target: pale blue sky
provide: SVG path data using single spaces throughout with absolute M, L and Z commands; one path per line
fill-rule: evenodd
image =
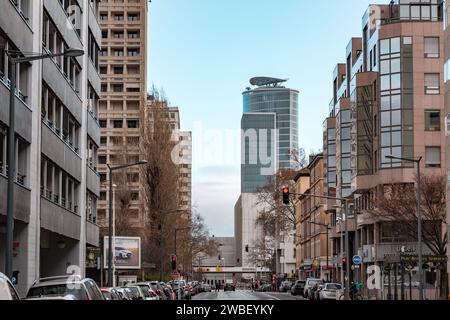
M 252 76 L 270 76 L 290 79 L 286 85 L 299 90 L 299 144 L 308 152 L 322 148 L 322 124 L 327 114 L 329 103 L 332 97 L 332 73 L 337 63 L 345 61 L 345 48 L 351 36 L 361 36 L 361 19 L 371 0 L 324 0 L 320 1 L 282 0 L 153 0 L 149 7 L 149 86 L 163 87 L 172 105 L 180 107 L 182 130 L 193 130 L 194 139 L 193 180 L 193 202 L 205 218 L 212 233 L 218 236 L 232 236 L 234 232 L 234 205 L 240 193 L 240 163 L 238 154 L 239 140 L 219 139 L 233 130 L 239 130 L 242 113 L 242 92 Z M 219 157 L 222 161 L 213 161 Z

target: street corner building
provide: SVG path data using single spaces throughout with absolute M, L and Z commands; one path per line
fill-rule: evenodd
M 101 83 L 98 58 L 102 37 L 98 20 L 100 0 L 57 1 L 51 0 L 23 0 L 19 1 L 2 1 L 0 5 L 0 271 L 4 273 L 6 253 L 12 251 L 12 270 L 18 277 L 18 288 L 22 296 L 37 278 L 66 274 L 69 267 L 84 274 L 87 261 L 86 247 L 99 247 L 99 228 L 97 224 L 96 204 L 100 194 L 100 178 L 97 169 L 97 151 L 100 145 L 100 130 L 98 112 Z M 7 195 L 13 190 L 13 246 L 7 247 L 6 235 L 10 229 L 6 224 L 7 206 Z M 29 62 L 17 63 L 14 70 L 6 51 L 14 51 L 21 56 L 28 56 L 31 52 L 41 55 L 55 56 Z M 16 84 L 15 96 L 14 145 L 7 143 L 10 124 L 10 85 Z M 70 49 L 84 50 L 84 55 L 76 57 L 62 54 Z M 14 153 L 14 167 L 9 162 L 9 149 Z M 13 188 L 8 188 L 8 175 L 13 175 Z
M 444 76 L 444 62 L 445 50 L 442 3 L 438 1 L 421 1 L 417 3 L 400 0 L 384 5 L 370 5 L 363 17 L 360 37 L 351 38 L 345 49 L 345 60 L 336 66 L 331 84 L 333 93 L 328 115 L 323 126 L 323 196 L 345 198 L 352 201 L 347 217 L 343 217 L 343 202 L 335 200 L 324 200 L 320 203 L 322 209 L 318 210 L 315 201 L 307 201 L 301 209 L 306 216 L 316 217 L 315 221 L 326 225 L 306 226 L 300 230 L 301 236 L 305 231 L 308 239 L 318 233 L 322 237 L 329 236 L 329 245 L 325 246 L 312 242 L 301 245 L 301 256 L 297 266 L 301 274 L 319 276 L 344 283 L 345 263 L 351 263 L 350 278 L 366 284 L 368 267 L 375 265 L 384 268 L 386 277 L 397 279 L 405 275 L 398 260 L 403 253 L 418 256 L 417 240 L 392 222 L 384 221 L 372 213 L 375 208 L 377 195 L 385 194 L 391 185 L 400 184 L 414 185 L 416 170 L 414 163 L 396 158 L 417 159 L 421 157 L 420 168 L 425 175 L 445 175 L 445 141 L 448 127 L 444 102 L 446 83 Z M 435 272 L 426 272 L 424 279 L 427 296 L 434 295 Z M 370 298 L 381 298 L 383 290 L 365 290 L 365 295 Z M 349 254 L 343 244 L 345 240 L 344 219 L 348 228 Z M 359 255 L 363 260 L 356 266 L 345 258 Z M 432 255 L 430 248 L 423 244 L 423 255 Z M 412 275 L 411 283 L 418 283 L 417 269 Z M 324 261 L 324 250 L 328 250 L 329 262 Z M 310 165 L 310 169 L 315 168 L 316 158 Z M 327 213 L 327 217 L 322 217 L 322 211 Z M 417 289 L 411 293 L 417 296 Z

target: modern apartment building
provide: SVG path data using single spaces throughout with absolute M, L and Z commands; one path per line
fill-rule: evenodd
M 0 271 L 4 271 L 5 261 L 6 228 L 5 223 L 8 167 L 6 138 L 9 126 L 9 98 L 10 75 L 8 71 L 9 63 L 5 50 L 17 50 L 26 54 L 33 52 L 41 54 L 60 54 L 71 48 L 84 50 L 85 54 L 79 57 L 60 56 L 17 65 L 16 82 L 15 136 L 16 167 L 15 178 L 13 271 L 19 271 L 18 287 L 22 295 L 38 277 L 65 275 L 69 267 L 74 266 L 81 274 L 85 274 L 86 246 L 99 247 L 99 230 L 97 225 L 96 204 L 100 189 L 97 168 L 97 150 L 100 143 L 100 130 L 97 113 L 100 90 L 100 77 L 98 71 L 98 55 L 101 44 L 101 33 L 98 21 L 98 0 L 59 1 L 49 0 L 22 0 L 18 1 L 3 1 L 0 5 L 0 205 Z
M 269 179 L 280 169 L 293 168 L 295 164 L 292 160 L 292 152 L 298 149 L 298 134 L 297 130 L 298 124 L 298 91 L 281 86 L 287 80 L 263 77 L 251 78 L 250 83 L 254 88 L 248 87 L 243 94 L 243 114 L 241 122 L 242 137 L 241 184 L 241 195 L 235 207 L 235 225 L 237 252 L 240 264 L 245 267 L 255 265 L 249 258 L 251 251 L 257 241 L 261 240 L 262 233 L 256 222 L 259 214 L 263 208 L 257 204 L 257 189 L 265 186 Z M 294 240 L 290 241 L 288 232 L 276 240 L 277 271 L 281 273 L 295 265 L 294 250 Z M 292 253 L 284 256 L 285 251 Z M 286 248 L 292 242 L 292 248 Z M 291 266 L 284 266 L 285 262 Z
M 422 158 L 421 169 L 424 174 L 444 174 L 445 145 L 444 114 L 444 43 L 441 5 L 439 1 L 425 1 L 415 2 L 399 0 L 387 5 L 370 5 L 362 20 L 362 38 L 351 38 L 347 46 L 345 63 L 336 65 L 333 81 L 333 97 L 328 118 L 324 121 L 324 194 L 352 200 L 352 204 L 346 218 L 339 206 L 343 204 L 339 201 L 326 201 L 325 210 L 330 214 L 331 234 L 333 253 L 333 278 L 342 279 L 342 258 L 346 256 L 343 241 L 345 232 L 343 220 L 347 219 L 349 234 L 349 257 L 359 254 L 362 258 L 362 266 L 351 272 L 351 279 L 365 281 L 367 268 L 372 265 L 384 266 L 389 265 L 395 270 L 396 262 L 403 251 L 417 256 L 417 241 L 391 223 L 381 221 L 373 215 L 376 194 L 385 193 L 390 184 L 414 184 L 415 170 L 414 163 L 388 158 L 389 154 L 401 158 Z M 427 289 L 432 285 L 433 275 L 427 273 Z M 431 254 L 430 249 L 424 244 L 424 254 Z M 413 281 L 417 280 L 417 268 L 413 273 Z M 395 271 L 391 271 L 390 275 L 395 280 Z M 381 292 L 369 292 L 374 295 Z M 401 272 L 397 271 L 398 279 Z
M 140 137 L 142 132 L 141 123 L 147 102 L 147 56 L 147 22 L 148 0 L 105 0 L 100 2 L 100 24 L 102 32 L 102 48 L 100 52 L 100 71 L 102 80 L 99 116 L 101 128 L 101 143 L 99 151 L 99 170 L 101 178 L 101 187 L 102 197 L 98 204 L 98 212 L 102 229 L 107 226 L 108 198 L 108 183 L 107 164 L 115 165 L 120 164 L 134 163 L 140 160 Z M 131 205 L 130 224 L 137 229 L 135 235 L 139 234 L 138 229 L 144 225 L 144 215 L 142 202 L 143 197 L 143 176 L 140 166 L 126 169 L 127 181 L 130 189 L 134 196 Z

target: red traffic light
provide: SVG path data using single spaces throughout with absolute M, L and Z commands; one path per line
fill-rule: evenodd
M 177 260 L 177 256 L 176 255 L 172 255 L 172 262 L 176 262 Z
M 289 188 L 285 187 L 282 191 L 283 195 L 283 204 L 288 205 L 290 204 L 290 200 L 289 199 L 290 193 Z
M 343 264 L 347 263 L 347 259 L 345 258 L 343 258 L 342 261 L 342 263 L 345 263 Z

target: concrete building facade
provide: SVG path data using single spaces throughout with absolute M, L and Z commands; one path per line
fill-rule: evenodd
M 5 224 L 8 168 L 6 139 L 9 122 L 9 88 L 8 59 L 4 50 L 17 50 L 24 53 L 57 54 L 72 48 L 85 50 L 84 56 L 74 58 L 61 56 L 19 65 L 16 72 L 18 88 L 16 95 L 16 167 L 13 271 L 20 271 L 18 286 L 20 293 L 24 294 L 34 281 L 40 277 L 64 275 L 72 265 L 84 276 L 86 260 L 86 246 L 98 247 L 99 229 L 97 223 L 96 203 L 99 196 L 99 176 L 97 172 L 97 150 L 100 143 L 100 129 L 98 119 L 98 98 L 100 94 L 100 77 L 98 71 L 98 55 L 101 44 L 101 33 L 98 21 L 98 1 L 80 0 L 73 1 L 23 0 L 19 1 L 3 1 L 0 6 L 0 116 L 0 271 L 4 271 L 5 260 Z
M 134 163 L 140 160 L 140 137 L 142 133 L 142 121 L 147 103 L 147 23 L 148 1 L 144 0 L 105 0 L 100 2 L 100 24 L 102 32 L 103 44 L 100 53 L 100 70 L 102 81 L 101 89 L 102 93 L 99 108 L 99 116 L 101 128 L 101 143 L 99 151 L 99 170 L 101 178 L 101 189 L 102 197 L 98 204 L 98 211 L 102 229 L 107 226 L 108 221 L 107 217 L 109 196 L 108 187 L 109 183 L 107 164 L 115 165 L 119 164 Z M 130 190 L 134 194 L 131 206 L 130 223 L 137 230 L 144 225 L 145 216 L 142 202 L 144 198 L 143 181 L 144 177 L 140 167 L 133 167 L 126 170 Z

